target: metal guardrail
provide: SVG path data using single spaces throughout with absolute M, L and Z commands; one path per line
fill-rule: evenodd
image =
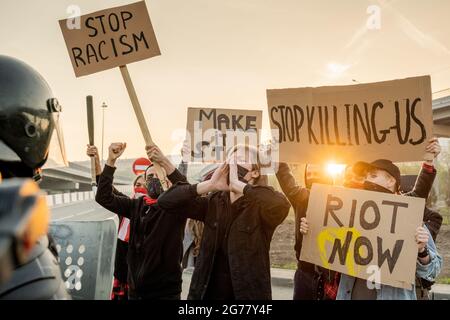
M 83 192 L 74 192 L 54 194 L 46 196 L 48 206 L 52 207 L 53 206 L 70 203 L 95 199 L 95 191 L 85 191 Z M 114 186 L 117 190 L 125 194 L 129 194 L 132 189 L 131 186 L 125 185 Z

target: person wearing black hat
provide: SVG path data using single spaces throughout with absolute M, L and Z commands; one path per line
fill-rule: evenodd
M 388 191 L 391 193 L 399 193 L 399 191 L 401 180 L 401 176 L 399 168 L 389 160 L 384 159 L 380 159 L 369 163 L 362 163 L 367 173 L 366 178 L 364 184 L 364 189 L 369 189 L 373 191 L 379 191 L 383 192 Z
M 397 288 L 386 285 L 380 285 L 378 289 L 368 288 L 366 280 L 353 277 L 343 274 L 340 279 L 339 288 L 337 295 L 337 299 L 344 300 L 377 300 L 381 299 L 398 300 L 417 300 L 415 286 L 410 289 Z M 363 185 L 365 190 L 379 192 L 398 194 L 400 186 L 400 169 L 388 159 L 380 159 L 370 163 L 362 162 L 357 163 L 357 166 L 365 170 L 366 174 L 366 179 Z M 438 253 L 434 242 L 428 229 L 424 226 L 419 226 L 416 230 L 416 240 L 418 247 L 418 255 L 416 267 L 416 276 L 431 281 L 435 279 L 441 270 L 442 258 Z M 309 226 L 306 218 L 301 218 L 300 231 L 303 234 L 307 234 L 309 230 Z

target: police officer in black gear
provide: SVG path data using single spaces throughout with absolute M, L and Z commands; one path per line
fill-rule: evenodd
M 61 143 L 62 135 L 58 125 L 60 107 L 46 82 L 39 73 L 26 64 L 14 58 L 0 55 L 0 178 L 0 247 L 0 299 L 69 299 L 63 280 L 52 242 L 47 236 L 49 213 L 45 199 L 35 181 L 39 179 L 40 170 L 47 160 L 51 138 L 55 129 Z

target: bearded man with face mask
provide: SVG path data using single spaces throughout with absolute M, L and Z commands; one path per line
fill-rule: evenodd
M 183 240 L 186 218 L 165 214 L 157 202 L 163 190 L 160 180 L 166 177 L 159 177 L 157 171 L 152 167 L 148 168 L 145 175 L 145 185 L 149 195 L 133 199 L 116 193 L 113 187 L 113 178 L 116 160 L 122 155 L 126 147 L 126 143 L 113 143 L 109 148 L 109 154 L 108 159 L 99 179 L 96 197 L 96 201 L 105 208 L 117 214 L 130 220 L 129 244 L 127 260 L 128 264 L 128 273 L 129 299 L 174 300 L 179 300 L 181 295 L 182 275 L 181 261 L 183 250 Z M 158 163 L 167 174 L 167 185 L 187 180 L 184 176 L 180 173 L 156 146 L 146 146 L 148 158 L 154 163 Z

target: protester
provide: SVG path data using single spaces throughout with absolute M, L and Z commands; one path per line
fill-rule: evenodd
M 404 193 L 404 195 L 425 198 L 427 198 L 431 190 L 436 174 L 434 163 L 441 151 L 441 147 L 437 138 L 430 139 L 425 151 L 433 155 L 433 158 L 425 161 L 414 185 L 414 189 L 408 192 Z M 437 212 L 425 206 L 423 220 L 434 241 L 435 241 L 443 220 L 442 216 Z M 427 279 L 416 277 L 416 286 L 417 298 L 425 300 L 428 299 L 428 294 L 434 282 L 428 281 Z M 360 162 L 353 166 L 354 175 L 365 176 L 367 173 L 366 166 Z
M 264 300 L 271 299 L 270 261 L 269 256 L 270 243 L 275 229 L 287 216 L 290 205 L 284 196 L 270 187 L 259 185 L 266 183 L 260 172 L 260 166 L 256 148 L 237 146 L 230 151 L 228 160 L 217 168 L 209 180 L 195 184 L 179 183 L 168 190 L 159 198 L 158 202 L 162 209 L 169 214 L 192 218 L 204 222 L 204 230 L 198 258 L 192 278 L 188 299 L 195 300 Z
M 181 264 L 183 235 L 186 221 L 184 217 L 165 214 L 159 204 L 159 197 L 163 191 L 160 179 L 167 179 L 159 176 L 153 165 L 145 173 L 146 188 L 150 197 L 141 197 L 136 199 L 120 196 L 114 193 L 112 186 L 116 160 L 122 155 L 126 147 L 126 143 L 113 143 L 109 148 L 109 155 L 104 169 L 100 176 L 96 197 L 96 201 L 107 209 L 123 217 L 130 219 L 130 227 L 128 257 L 128 273 L 129 299 L 175 300 L 179 300 L 181 293 L 182 276 Z M 147 146 L 146 149 L 149 159 L 160 166 L 167 174 L 168 184 L 186 181 L 185 177 L 175 168 L 156 146 Z
M 398 288 L 387 285 L 380 284 L 379 289 L 373 288 L 369 288 L 366 280 L 361 279 L 342 274 L 339 285 L 337 299 L 344 300 L 416 300 L 416 295 L 415 286 L 411 285 L 411 289 Z M 364 184 L 364 189 L 370 191 L 389 193 L 393 194 L 398 193 L 400 185 L 400 170 L 390 160 L 381 159 L 370 163 L 361 163 L 366 169 L 367 175 Z M 437 252 L 435 244 L 427 228 L 423 226 L 418 226 L 416 230 L 416 240 L 418 247 L 418 256 L 416 266 L 416 275 L 421 278 L 432 281 L 436 278 L 440 271 L 442 263 L 442 259 Z M 305 235 L 309 230 L 309 225 L 307 219 L 301 217 L 300 232 Z
M 295 247 L 297 262 L 297 268 L 294 278 L 294 289 L 293 300 L 334 300 L 337 294 L 339 277 L 338 273 L 315 265 L 310 263 L 299 260 L 302 246 L 302 235 L 300 232 L 300 226 L 301 218 L 305 216 L 309 199 L 309 190 L 313 183 L 319 183 L 328 184 L 332 183 L 332 179 L 326 176 L 323 166 L 318 166 L 308 165 L 305 169 L 305 183 L 309 188 L 304 188 L 298 185 L 287 163 L 279 163 L 276 175 L 282 190 L 294 208 L 295 218 Z
M 433 155 L 433 159 L 424 162 L 421 173 L 417 179 L 427 179 L 423 176 L 427 173 L 434 178 L 428 184 L 416 180 L 415 189 L 416 194 L 406 193 L 406 195 L 410 195 L 417 196 L 417 185 L 429 186 L 430 188 L 422 191 L 427 195 L 423 198 L 427 198 L 433 184 L 434 179 L 436 175 L 436 171 L 434 163 L 441 151 L 441 147 L 437 138 L 434 138 L 429 141 L 429 145 L 427 146 L 426 151 Z M 426 207 L 425 206 L 423 221 L 435 242 L 441 226 L 443 218 L 438 212 Z M 424 278 L 416 277 L 416 290 L 417 298 L 423 300 L 428 300 L 429 291 L 434 283 L 433 281 L 429 281 Z
M 335 299 L 337 295 L 337 290 L 339 282 L 339 275 L 319 266 L 299 260 L 302 246 L 302 234 L 300 231 L 301 219 L 305 218 L 309 199 L 309 189 L 299 186 L 287 163 L 280 163 L 276 176 L 284 193 L 288 198 L 294 209 L 295 217 L 295 247 L 297 262 L 297 269 L 294 278 L 294 300 L 312 300 Z M 426 198 L 430 192 L 436 172 L 433 166 L 433 160 L 429 160 L 424 163 L 413 190 L 407 195 Z M 350 188 L 363 189 L 366 176 L 366 168 L 364 162 L 356 162 L 355 164 L 346 167 L 344 178 L 344 186 Z M 322 173 L 309 174 L 305 171 L 305 185 L 310 186 L 314 183 L 318 183 L 329 184 L 331 180 Z M 429 141 L 425 151 L 433 154 L 435 159 L 441 150 L 437 139 L 434 138 Z M 313 181 L 308 181 L 308 178 L 313 178 Z M 316 166 L 311 168 L 320 168 Z
M 114 264 L 114 278 L 111 296 L 111 300 L 128 300 L 128 284 L 127 280 L 128 272 L 127 256 L 128 250 L 129 226 L 129 219 L 119 215 L 119 223 L 118 238 L 116 244 L 116 248 Z M 98 184 L 100 175 L 102 171 L 97 147 L 95 146 L 87 145 L 86 155 L 90 157 L 94 157 L 95 165 L 96 180 Z M 132 198 L 136 198 L 147 194 L 145 187 L 144 175 L 138 175 L 133 183 L 134 193 Z M 116 195 L 126 197 L 127 196 L 113 187 L 113 191 Z

